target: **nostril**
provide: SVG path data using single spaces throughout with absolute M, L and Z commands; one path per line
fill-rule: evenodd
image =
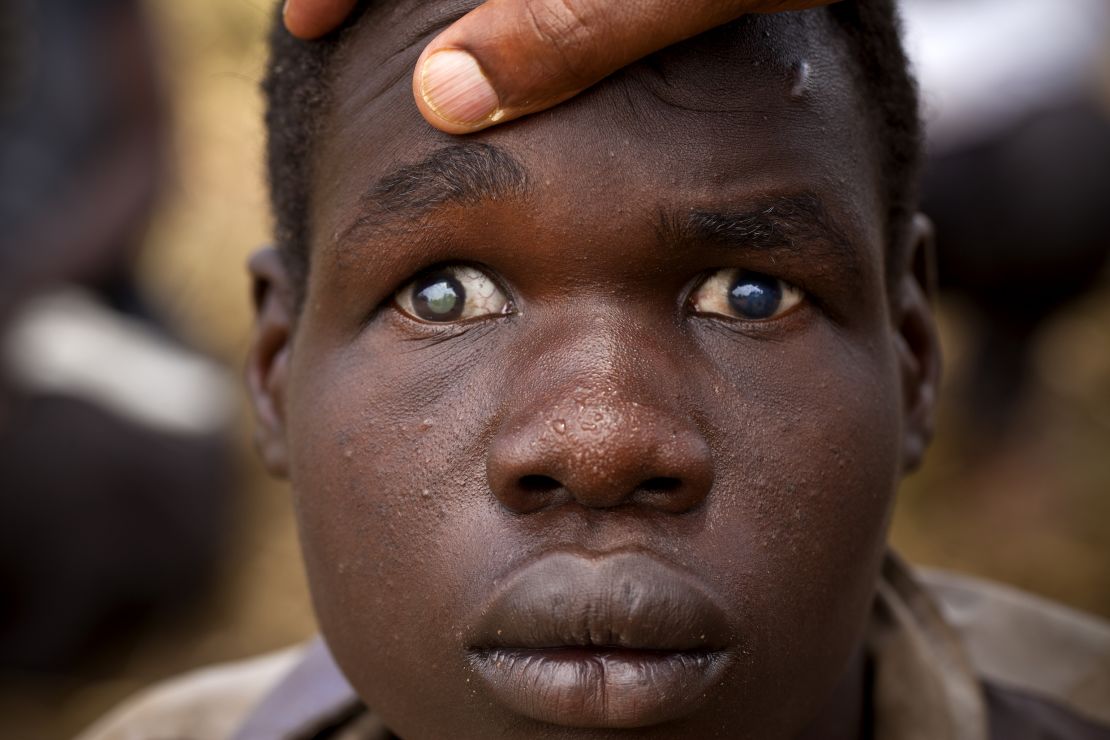
M 526 493 L 541 494 L 547 494 L 561 488 L 561 484 L 553 478 L 543 475 L 526 475 L 519 479 L 518 484 L 521 490 Z
M 648 507 L 674 514 L 684 513 L 694 508 L 704 499 L 705 490 L 694 480 L 679 477 L 661 476 L 647 479 L 638 484 L 632 495 L 632 501 Z
M 676 491 L 681 487 L 682 483 L 678 478 L 670 477 L 654 477 L 642 482 L 639 486 L 639 490 L 649 493 L 670 493 Z

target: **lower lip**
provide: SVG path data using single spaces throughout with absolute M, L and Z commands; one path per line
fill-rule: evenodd
M 498 700 L 515 712 L 539 721 L 577 728 L 628 728 L 645 727 L 678 719 L 697 710 L 723 673 L 726 659 L 723 653 L 565 647 L 545 649 L 523 649 L 499 648 L 474 651 L 470 663 Z

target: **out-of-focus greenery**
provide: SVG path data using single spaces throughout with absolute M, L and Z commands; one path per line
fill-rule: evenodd
M 943 408 L 938 438 L 925 467 L 905 485 L 894 521 L 894 544 L 913 560 L 1002 580 L 1110 616 L 1110 297 L 1105 289 L 1074 307 L 1047 329 L 1039 344 L 1036 387 L 1011 436 L 1001 440 L 970 439 L 961 410 L 948 401 Z M 241 366 L 250 319 L 245 263 L 250 250 L 268 240 L 268 220 L 262 163 L 261 101 L 257 89 L 265 60 L 265 31 L 275 7 L 267 0 L 157 0 L 151 5 L 164 50 L 164 71 L 174 110 L 174 177 L 152 229 L 141 269 L 150 292 L 194 341 L 235 367 Z M 176 620 L 115 649 L 99 666 L 68 677 L 28 679 L 0 687 L 0 736 L 16 738 L 68 737 L 127 695 L 156 680 L 196 666 L 243 657 L 303 639 L 314 630 L 285 489 L 265 478 L 251 454 L 245 412 L 241 433 L 244 493 L 239 526 L 221 585 L 210 600 Z M 957 371 L 964 353 L 960 306 L 946 305 L 943 324 L 950 373 Z M 988 441 L 995 444 L 989 463 L 977 462 Z

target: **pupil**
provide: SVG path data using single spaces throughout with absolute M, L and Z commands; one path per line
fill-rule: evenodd
M 753 273 L 740 273 L 729 292 L 729 301 L 732 308 L 741 316 L 752 319 L 766 319 L 775 315 L 782 301 L 782 290 L 780 282 L 775 278 Z
M 413 307 L 420 318 L 430 321 L 450 321 L 460 318 L 465 304 L 465 290 L 459 281 L 449 274 L 433 274 L 419 281 L 414 287 Z

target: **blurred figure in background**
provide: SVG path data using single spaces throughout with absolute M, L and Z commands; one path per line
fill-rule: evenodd
M 136 289 L 136 262 L 165 171 L 168 118 L 158 76 L 151 33 L 138 0 L 7 0 L 0 9 L 4 77 L 0 111 L 0 429 L 0 668 L 53 670 L 67 668 L 101 643 L 106 629 L 134 626 L 148 610 L 189 603 L 208 580 L 221 549 L 230 512 L 231 460 L 226 441 L 233 396 L 224 372 L 177 341 Z
M 915 61 L 923 92 L 929 136 L 929 160 L 924 184 L 923 209 L 936 222 L 940 285 L 971 308 L 972 354 L 968 376 L 956 380 L 982 440 L 1006 429 L 1027 387 L 1034 336 L 1047 319 L 1100 282 L 1110 249 L 1110 101 L 1107 97 L 1110 6 L 1105 0 L 904 0 L 909 50 Z

